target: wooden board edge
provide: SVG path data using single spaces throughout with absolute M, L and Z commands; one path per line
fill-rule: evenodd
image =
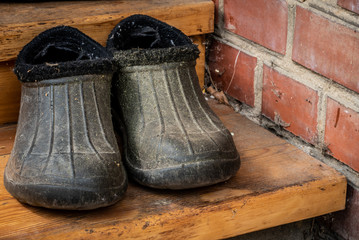
M 166 239 L 170 238 L 181 239 L 212 239 L 227 238 L 276 226 L 314 217 L 336 211 L 344 209 L 347 183 L 345 177 L 338 176 L 331 179 L 324 179 L 311 182 L 298 186 L 294 186 L 279 190 L 275 192 L 270 192 L 255 196 L 248 196 L 241 199 L 235 199 L 217 204 L 211 204 L 194 209 L 192 208 L 186 208 L 163 214 L 160 216 L 148 216 L 132 222 L 116 222 L 93 225 L 80 229 L 75 227 L 68 229 L 60 229 L 49 232 L 42 236 L 47 239 L 72 238 L 99 239 L 99 238 L 114 239 L 121 237 L 125 239 Z

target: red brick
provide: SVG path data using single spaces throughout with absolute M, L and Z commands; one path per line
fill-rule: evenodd
M 358 147 L 359 139 L 359 113 L 345 107 L 332 99 L 328 98 L 327 109 L 327 115 L 325 133 L 325 141 L 332 156 L 336 158 L 349 166 L 355 170 L 359 172 L 359 145 Z
M 338 5 L 346 9 L 359 14 L 359 0 L 338 0 Z
M 286 76 L 279 73 L 273 69 L 265 65 L 263 71 L 262 111 L 262 113 L 273 121 L 278 122 L 286 129 L 296 135 L 311 143 L 315 143 L 317 138 L 317 132 L 316 128 L 317 122 L 317 109 L 318 97 L 317 92 L 310 88 L 293 80 Z
M 355 91 L 359 92 L 359 37 L 359 33 L 344 26 L 334 23 L 307 10 L 297 6 L 292 59 L 298 63 L 341 84 Z
M 219 88 L 238 100 L 247 104 L 253 107 L 254 105 L 254 70 L 256 66 L 257 59 L 227 45 L 214 40 L 210 50 L 209 63 L 212 78 Z M 237 57 L 237 63 L 235 63 Z
M 287 28 L 287 24 L 288 10 L 286 1 L 282 0 L 238 0 L 234 1 L 228 0 L 224 0 L 224 14 L 225 28 L 232 32 L 257 43 L 269 49 L 285 55 L 286 50 Z

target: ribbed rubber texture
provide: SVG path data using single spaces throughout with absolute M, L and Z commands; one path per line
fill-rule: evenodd
M 240 159 L 231 135 L 218 118 L 210 109 L 204 99 L 200 90 L 193 62 L 185 63 L 165 63 L 155 66 L 141 66 L 122 68 L 114 85 L 116 99 L 114 105 L 115 111 L 120 113 L 124 122 L 126 133 L 127 145 L 125 149 L 126 153 L 126 165 L 130 175 L 141 184 L 156 188 L 183 189 L 210 185 L 227 180 L 236 174 L 240 166 Z
M 22 83 L 21 104 L 14 146 L 5 169 L 4 178 L 4 184 L 9 193 L 22 202 L 37 206 L 56 209 L 67 209 L 71 210 L 90 209 L 111 205 L 121 199 L 127 188 L 127 176 L 123 167 L 112 124 L 110 101 L 111 82 L 113 71 L 112 55 L 102 46 L 75 28 L 64 26 L 59 26 L 42 32 L 24 47 L 18 56 L 15 66 L 15 72 Z
M 113 110 L 115 118 L 114 124 L 116 128 L 122 130 L 125 141 L 125 162 L 130 176 L 140 183 L 144 185 L 156 188 L 181 189 L 200 187 L 209 185 L 224 181 L 235 175 L 240 166 L 240 159 L 231 135 L 218 118 L 211 110 L 205 101 L 200 88 L 195 68 L 195 60 L 198 56 L 199 51 L 189 38 L 179 30 L 165 23 L 151 17 L 142 15 L 133 15 L 120 22 L 109 35 L 107 46 L 114 56 L 118 69 L 113 81 Z
M 110 110 L 110 94 L 111 74 L 105 75 L 88 75 L 46 80 L 39 83 L 24 83 L 22 87 L 22 93 L 20 113 L 15 142 L 11 155 L 5 170 L 4 184 L 7 189 L 18 200 L 32 205 L 58 209 L 91 209 L 110 205 L 122 198 L 127 186 L 127 178 L 122 163 L 112 126 Z

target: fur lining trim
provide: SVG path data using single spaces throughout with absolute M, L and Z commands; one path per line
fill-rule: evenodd
M 116 63 L 119 67 L 123 67 L 137 65 L 151 65 L 169 62 L 192 61 L 199 57 L 199 51 L 197 46 L 193 44 L 190 38 L 186 36 L 183 32 L 165 23 L 151 17 L 144 15 L 132 15 L 119 23 L 109 35 L 107 43 L 107 49 L 113 53 Z
M 74 28 L 66 26 L 59 26 L 45 31 L 41 33 L 25 46 L 19 54 L 16 62 L 14 71 L 20 81 L 25 82 L 34 82 L 44 80 L 78 75 L 97 74 L 109 73 L 113 72 L 113 64 L 112 55 L 103 47 L 98 43 L 78 30 Z

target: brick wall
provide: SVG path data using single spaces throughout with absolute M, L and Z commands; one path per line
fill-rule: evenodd
M 359 0 L 214 0 L 216 8 L 215 19 L 216 29 L 211 42 L 208 60 L 212 78 L 218 87 L 243 104 L 242 113 L 260 124 L 273 128 L 309 153 L 342 172 L 346 175 L 351 186 L 351 196 L 358 196 L 359 184 Z M 359 239 L 359 221 L 342 220 L 334 226 L 345 239 Z M 340 215 L 340 219 L 359 214 L 359 209 L 355 198 L 356 203 L 348 203 L 353 206 Z M 340 228 L 340 223 L 352 225 Z

